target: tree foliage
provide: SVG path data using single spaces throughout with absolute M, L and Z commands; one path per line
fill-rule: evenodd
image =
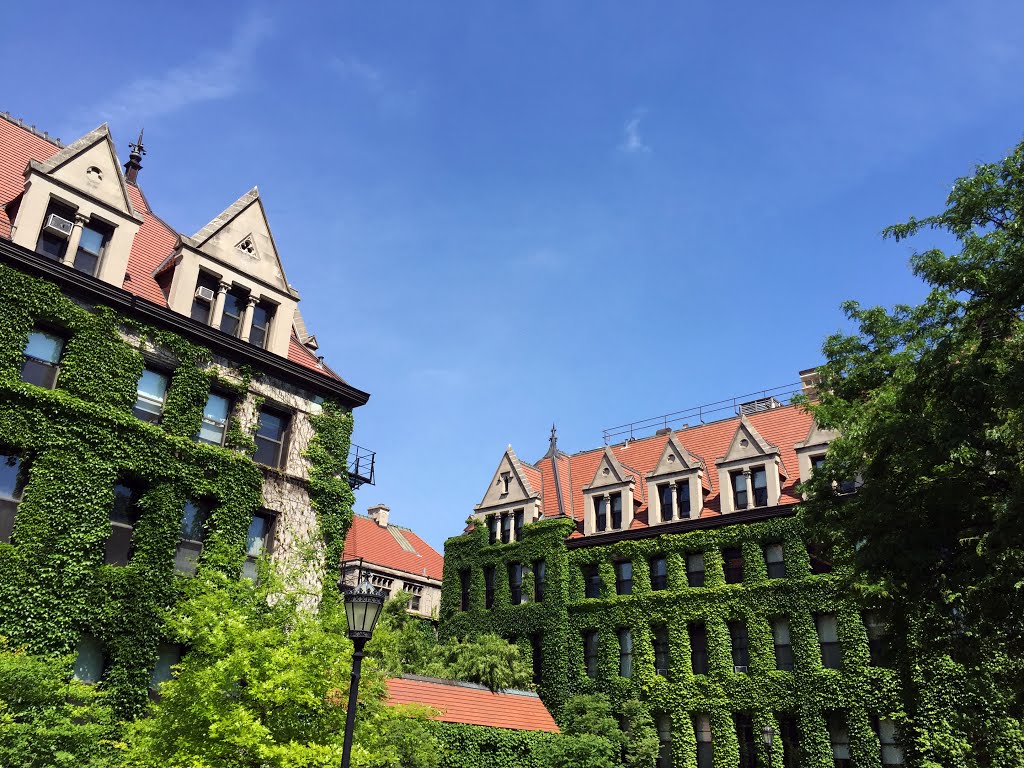
M 912 253 L 912 271 L 931 287 L 920 305 L 868 309 L 849 301 L 843 308 L 858 330 L 832 336 L 825 342 L 820 402 L 812 407 L 818 423 L 842 434 L 829 448 L 827 467 L 809 485 L 808 514 L 818 534 L 848 553 L 865 598 L 890 606 L 894 634 L 904 636 L 920 655 L 918 668 L 906 670 L 908 709 L 924 735 L 915 748 L 922 760 L 944 765 L 1022 765 L 1020 716 L 1024 689 L 1024 438 L 1024 150 L 1023 143 L 1001 162 L 978 166 L 973 176 L 957 179 L 941 213 L 889 227 L 884 234 L 898 242 L 934 229 L 956 244 L 955 253 L 932 247 Z M 936 669 L 921 671 L 930 657 L 939 668 L 950 658 L 949 687 L 935 686 Z M 856 494 L 841 497 L 835 490 L 841 481 L 858 476 L 862 482 Z

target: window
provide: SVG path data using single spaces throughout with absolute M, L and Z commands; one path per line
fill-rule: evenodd
M 703 553 L 692 553 L 687 555 L 686 560 L 688 586 L 692 587 L 703 587 L 705 583 L 705 574 L 704 557 Z
M 461 595 L 461 602 L 460 606 L 462 611 L 468 611 L 470 604 L 471 574 L 467 568 L 459 572 Z
M 880 615 L 874 612 L 868 612 L 863 615 L 867 632 L 870 663 L 875 666 L 888 666 L 888 643 L 886 626 Z
M 595 531 L 605 531 L 607 528 L 607 516 L 608 502 L 607 498 L 599 496 L 594 498 L 595 518 Z
M 219 280 L 208 273 L 200 272 L 198 278 L 190 315 L 192 319 L 207 325 L 210 324 L 213 302 L 219 287 Z M 200 294 L 209 295 L 209 299 L 205 298 Z
M 799 735 L 795 717 L 790 714 L 779 714 L 777 718 L 779 726 L 779 736 L 782 746 L 783 768 L 800 768 Z
M 278 411 L 264 408 L 260 410 L 258 425 L 255 437 L 256 449 L 254 456 L 255 461 L 270 467 L 281 468 L 284 462 L 284 449 L 289 421 L 288 415 Z
M 24 358 L 21 370 L 21 381 L 49 389 L 55 388 L 59 369 L 59 362 L 64 346 L 64 339 L 57 335 L 36 328 L 30 334 L 24 352 Z
M 837 623 L 835 615 L 829 614 L 819 614 L 815 616 L 821 654 L 822 666 L 827 669 L 839 669 L 842 665 L 842 655 L 837 633 Z
M 773 579 L 778 579 L 785 578 L 786 574 L 786 569 L 784 559 L 784 550 L 782 544 L 770 544 L 764 547 L 764 554 L 768 578 Z
M 26 478 L 26 468 L 19 456 L 12 454 L 0 454 L 0 542 L 12 542 L 14 524 L 16 512 L 21 499 Z
M 598 670 L 599 636 L 597 630 L 588 630 L 583 633 L 585 667 L 587 676 L 593 678 L 597 678 Z
M 265 348 L 271 322 L 275 311 L 274 306 L 266 302 L 261 301 L 256 304 L 253 309 L 252 320 L 249 337 L 249 343 L 261 348 Z
M 500 477 L 500 481 L 503 486 L 502 495 L 508 495 L 511 481 L 511 473 L 507 472 L 503 472 Z
M 196 572 L 199 558 L 201 554 L 206 531 L 207 517 L 207 510 L 205 506 L 191 501 L 186 501 L 182 518 L 180 537 L 175 556 L 175 571 L 189 576 Z
M 667 558 L 663 555 L 656 555 L 650 559 L 649 564 L 652 590 L 663 590 L 667 588 Z
M 96 275 L 98 264 L 111 233 L 109 228 L 98 222 L 90 220 L 88 224 L 83 225 L 78 248 L 73 265 L 75 269 L 90 275 Z
M 228 417 L 231 403 L 229 398 L 225 395 L 214 392 L 210 392 L 203 413 L 200 429 L 196 436 L 196 441 L 218 446 L 224 446 Z
M 831 712 L 826 715 L 828 731 L 833 754 L 835 768 L 850 768 L 852 765 L 850 751 L 848 731 L 843 714 L 839 712 Z
M 496 567 L 492 565 L 484 566 L 485 596 L 485 608 L 492 609 L 494 602 Z
M 616 594 L 621 595 L 631 595 L 632 591 L 633 573 L 632 565 L 631 561 L 620 561 L 615 563 L 616 589 Z
M 43 227 L 40 233 L 35 250 L 38 254 L 55 261 L 61 261 L 66 253 L 68 241 L 76 216 L 74 209 L 55 201 L 51 201 L 47 208 Z M 56 221 L 55 224 L 62 225 L 51 229 L 46 226 L 52 221 L 51 216 L 58 216 L 63 222 Z
M 246 547 L 246 558 L 243 568 L 243 577 L 255 581 L 257 577 L 257 560 L 266 553 L 271 552 L 272 535 L 275 518 L 275 514 L 265 511 L 259 511 L 254 514 L 248 531 Z
M 622 493 L 614 493 L 610 495 L 611 513 L 611 527 L 616 530 L 622 527 Z
M 518 605 L 522 603 L 522 592 L 523 566 L 518 563 L 509 563 L 507 567 L 510 593 L 510 600 L 512 605 Z
M 654 716 L 655 724 L 658 736 L 659 746 L 659 750 L 656 764 L 656 768 L 672 768 L 672 724 L 670 715 L 663 712 L 657 712 Z
M 542 682 L 543 676 L 543 641 L 541 633 L 535 633 L 530 636 L 532 662 L 533 682 L 538 685 Z
M 888 719 L 880 719 L 874 715 L 872 722 L 875 732 L 879 739 L 881 751 L 881 761 L 883 766 L 895 766 L 904 764 L 904 757 L 902 749 L 896 741 L 896 731 L 894 722 Z
M 823 549 L 820 545 L 811 543 L 808 547 L 811 573 L 816 575 L 832 573 L 833 567 L 831 559 L 826 559 Z
M 839 482 L 838 489 L 838 493 L 842 495 L 848 495 L 856 492 L 857 488 L 857 482 L 852 479 L 844 479 Z
M 632 677 L 633 665 L 633 641 L 631 629 L 626 628 L 621 628 L 617 630 L 620 651 L 619 670 L 619 676 L 627 678 Z
M 590 598 L 599 598 L 601 595 L 601 582 L 598 565 L 594 564 L 590 564 L 582 567 L 585 586 L 585 597 Z
M 494 544 L 497 542 L 498 532 L 498 517 L 495 513 L 487 517 L 488 531 L 488 538 L 489 544 Z
M 656 674 L 667 677 L 670 664 L 670 652 L 668 626 L 664 625 L 654 625 L 652 629 L 654 656 L 654 664 Z
M 504 544 L 510 543 L 511 539 L 512 517 L 508 514 L 502 514 L 500 520 L 501 526 L 501 542 Z
M 708 674 L 708 666 L 707 635 L 705 623 L 695 622 L 688 625 L 688 629 L 691 651 L 691 666 L 694 674 Z
M 513 511 L 513 536 L 515 541 L 521 541 L 522 537 L 522 531 L 524 524 L 524 509 L 520 508 Z
M 76 647 L 76 656 L 73 668 L 73 678 L 81 682 L 91 684 L 97 683 L 101 679 L 105 666 L 105 654 L 102 646 L 93 635 L 86 633 L 81 635 Z
M 662 522 L 667 522 L 673 520 L 672 491 L 672 486 L 669 484 L 663 484 L 658 486 L 658 494 L 660 502 L 660 518 Z
M 768 502 L 767 475 L 766 468 L 762 466 L 751 470 L 751 482 L 753 490 L 754 506 L 759 507 L 767 506 Z
M 725 582 L 729 584 L 741 583 L 743 580 L 743 573 L 744 567 L 742 550 L 739 548 L 727 548 L 723 550 Z
M 173 678 L 173 667 L 181 662 L 182 650 L 181 645 L 161 643 L 158 647 L 158 655 L 156 663 L 152 672 L 149 687 L 150 699 L 159 700 L 159 689 L 162 684 Z
M 420 585 L 408 582 L 403 582 L 402 591 L 409 593 L 410 597 L 408 605 L 408 610 L 413 611 L 418 611 L 420 610 L 423 587 Z
M 237 337 L 241 330 L 241 324 L 244 311 L 247 305 L 249 293 L 233 286 L 226 294 L 220 328 L 224 332 Z
M 737 620 L 728 622 L 728 627 L 731 641 L 731 645 L 733 666 L 733 671 L 737 673 L 748 673 L 749 669 L 749 654 L 747 628 L 745 622 Z
M 136 490 L 126 485 L 119 484 L 114 487 L 114 501 L 109 516 L 111 527 L 111 533 L 107 540 L 105 550 L 105 563 L 109 565 L 125 566 L 129 561 L 133 552 L 132 539 L 133 531 L 139 517 L 138 500 L 138 494 Z
M 777 670 L 788 671 L 793 671 L 793 655 L 791 643 L 789 621 L 785 618 L 777 618 L 772 621 L 772 629 Z
M 153 424 L 159 423 L 163 409 L 169 381 L 169 376 L 148 367 L 143 370 L 137 385 L 137 399 L 133 409 L 134 415 L 142 421 Z
M 697 768 L 712 768 L 713 764 L 713 746 L 709 715 L 705 713 L 693 713 L 692 718 L 697 748 Z
M 738 768 L 757 768 L 756 751 L 752 718 L 749 713 L 738 712 L 733 714 L 733 720 L 739 747 L 739 759 Z
M 546 586 L 546 560 L 541 559 L 533 561 L 534 585 L 534 598 L 535 602 L 543 602 Z
M 730 476 L 733 492 L 734 509 L 739 510 L 746 509 L 748 505 L 746 478 L 745 473 L 741 470 L 730 472 Z
M 689 518 L 691 514 L 691 508 L 690 485 L 688 481 L 682 481 L 676 485 L 677 493 L 678 516 L 683 519 Z

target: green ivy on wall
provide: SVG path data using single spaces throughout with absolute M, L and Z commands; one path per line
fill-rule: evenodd
M 210 368 L 210 352 L 168 331 L 143 327 L 105 307 L 87 308 L 64 296 L 56 286 L 0 264 L 0 451 L 19 454 L 29 467 L 28 479 L 15 521 L 13 544 L 0 544 L 0 634 L 36 653 L 71 653 L 83 631 L 90 633 L 102 643 L 107 656 L 104 684 L 124 717 L 139 714 L 145 706 L 150 676 L 162 637 L 162 612 L 180 598 L 190 580 L 173 572 L 185 500 L 208 502 L 211 509 L 199 567 L 239 575 L 251 516 L 262 504 L 263 472 L 248 458 L 255 446 L 251 434 L 242 429 L 239 415 L 253 372 L 243 369 L 241 384 L 222 379 Z M 352 426 L 352 414 L 332 403 L 325 403 L 322 414 L 313 419 L 315 434 L 307 453 L 310 463 L 309 495 L 325 538 L 329 579 L 336 578 L 341 544 L 352 518 L 352 495 L 345 466 Z M 124 339 L 123 330 L 177 358 L 160 425 L 145 424 L 131 414 L 144 364 L 143 355 Z M 36 325 L 58 328 L 67 340 L 61 359 L 57 390 L 40 389 L 19 380 L 23 348 Z M 141 489 L 140 516 L 132 537 L 133 554 L 127 567 L 104 566 L 104 547 L 111 530 L 109 515 L 118 482 L 128 482 Z M 211 386 L 237 395 L 224 449 L 194 442 Z
M 488 545 L 484 527 L 447 541 L 440 625 L 444 634 L 466 636 L 490 630 L 514 639 L 544 632 L 541 696 L 555 712 L 570 695 L 602 692 L 619 705 L 638 698 L 653 712 L 672 716 L 674 766 L 696 767 L 697 747 L 690 715 L 707 714 L 712 725 L 715 768 L 731 768 L 739 763 L 740 749 L 732 714 L 750 713 L 759 750 L 761 728 L 770 724 L 779 733 L 779 713 L 795 716 L 800 738 L 800 766 L 830 768 L 834 762 L 824 714 L 837 710 L 846 718 L 853 764 L 867 768 L 881 767 L 880 746 L 869 717 L 874 714 L 905 724 L 896 671 L 870 665 L 866 628 L 842 574 L 812 575 L 800 517 L 781 517 L 767 521 L 661 535 L 604 545 L 567 549 L 565 539 L 575 526 L 569 520 L 552 520 L 524 526 L 522 543 Z M 529 563 L 542 557 L 548 561 L 547 589 L 544 603 L 513 606 L 509 603 L 507 562 Z M 841 670 L 823 669 L 814 615 L 821 612 L 836 615 L 843 659 Z M 795 670 L 777 671 L 771 618 L 788 617 Z M 734 673 L 727 621 L 745 620 L 749 646 L 749 673 Z M 706 623 L 709 674 L 692 674 L 688 623 Z M 653 626 L 668 627 L 670 666 L 668 677 L 655 673 Z M 743 550 L 744 582 L 727 585 L 721 551 L 729 546 Z M 619 677 L 618 629 L 630 628 L 633 640 L 633 675 L 629 678 Z M 599 634 L 598 675 L 594 680 L 585 675 L 582 634 L 591 629 Z M 787 577 L 769 580 L 762 546 L 783 544 Z M 690 588 L 687 583 L 686 554 L 704 552 L 705 587 Z M 614 562 L 629 559 L 633 569 L 632 595 L 616 595 Z M 668 568 L 667 590 L 651 589 L 649 560 L 657 554 L 666 557 Z M 600 598 L 586 598 L 582 566 L 597 565 L 603 586 Z M 496 567 L 494 609 L 484 609 L 483 567 Z M 468 569 L 472 576 L 470 610 L 461 612 L 459 571 Z M 777 740 L 772 765 L 782 768 L 782 749 Z

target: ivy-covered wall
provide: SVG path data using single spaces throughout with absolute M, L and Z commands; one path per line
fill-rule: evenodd
M 18 454 L 28 466 L 28 480 L 16 515 L 12 543 L 0 543 L 0 634 L 36 653 L 71 653 L 83 631 L 93 634 L 104 647 L 107 658 L 103 684 L 111 690 L 124 716 L 141 712 L 161 637 L 161 612 L 180 597 L 190 580 L 173 572 L 185 500 L 209 502 L 211 508 L 199 567 L 239 575 L 252 513 L 264 505 L 265 471 L 251 460 L 253 422 L 243 414 L 254 406 L 248 389 L 259 372 L 234 370 L 226 377 L 208 351 L 165 329 L 142 326 L 108 308 L 86 306 L 68 298 L 54 284 L 0 264 L 0 452 Z M 313 422 L 313 435 L 306 453 L 309 461 L 308 500 L 316 511 L 330 574 L 334 573 L 352 513 L 353 497 L 345 469 L 352 426 L 351 413 L 329 401 Z M 20 381 L 22 353 L 32 328 L 40 324 L 59 329 L 66 339 L 56 390 L 46 390 Z M 144 490 L 139 502 L 141 514 L 132 536 L 133 555 L 127 567 L 104 566 L 104 547 L 112 529 L 109 519 L 116 484 L 126 480 Z M 139 345 L 175 364 L 160 425 L 145 424 L 132 415 L 138 380 L 145 364 Z M 238 394 L 225 449 L 194 442 L 211 384 Z
M 524 527 L 522 543 L 487 545 L 486 531 L 478 530 L 447 541 L 440 629 L 444 635 L 460 636 L 489 631 L 520 640 L 535 632 L 544 632 L 541 696 L 555 712 L 569 695 L 603 691 L 616 703 L 639 698 L 653 711 L 671 715 L 674 767 L 696 768 L 697 748 L 691 714 L 708 714 L 712 731 L 715 768 L 735 768 L 740 760 L 733 713 L 751 714 L 756 743 L 765 724 L 779 732 L 778 714 L 795 716 L 800 742 L 799 766 L 831 768 L 834 760 L 824 713 L 840 711 L 847 721 L 853 765 L 864 768 L 881 767 L 880 744 L 870 721 L 873 714 L 902 723 L 900 687 L 896 671 L 870 665 L 867 633 L 860 612 L 843 586 L 843 573 L 813 575 L 799 516 L 660 535 L 597 546 L 565 546 L 572 523 L 566 520 L 544 521 Z M 529 563 L 543 557 L 549 565 L 544 603 L 511 606 L 506 563 Z M 823 669 L 814 614 L 836 614 L 842 653 L 842 669 Z M 777 671 L 771 618 L 789 618 L 794 671 Z M 688 623 L 704 622 L 707 627 L 709 674 L 692 673 Z M 749 642 L 749 673 L 734 673 L 728 621 L 745 620 Z M 670 665 L 667 677 L 655 673 L 652 626 L 665 625 L 669 631 Z M 745 566 L 742 583 L 726 584 L 722 549 L 741 547 Z M 763 550 L 764 545 L 780 543 L 784 546 L 786 578 L 769 580 Z M 629 678 L 619 677 L 619 628 L 630 628 L 633 639 L 633 675 Z M 582 634 L 590 629 L 599 632 L 598 674 L 594 680 L 586 675 Z M 686 554 L 704 552 L 706 586 L 688 587 Z M 614 562 L 629 559 L 633 568 L 632 595 L 616 595 Z M 648 562 L 655 554 L 667 557 L 668 583 L 666 590 L 652 590 Z M 600 598 L 586 598 L 582 566 L 597 565 L 603 586 Z M 484 609 L 483 568 L 496 566 L 494 609 Z M 472 574 L 470 611 L 460 611 L 460 570 Z M 777 736 L 772 765 L 783 768 L 781 744 Z

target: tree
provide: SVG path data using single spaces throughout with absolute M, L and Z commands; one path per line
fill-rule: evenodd
M 71 679 L 71 657 L 33 657 L 18 649 L 13 649 L 0 637 L 0 765 L 27 768 L 111 768 L 119 763 L 119 729 L 111 709 L 106 703 L 102 694 L 90 686 Z
M 957 179 L 941 213 L 889 227 L 884 236 L 900 241 L 934 229 L 958 246 L 953 254 L 934 247 L 912 253 L 912 271 L 932 288 L 921 305 L 866 309 L 851 301 L 843 309 L 859 330 L 829 337 L 823 346 L 827 361 L 821 369 L 820 402 L 811 406 L 819 425 L 841 432 L 829 449 L 825 470 L 808 484 L 807 518 L 817 536 L 834 544 L 839 558 L 847 560 L 866 602 L 888 606 L 895 634 L 905 636 L 921 664 L 903 668 L 908 716 L 921 735 L 912 748 L 927 765 L 1024 765 L 1024 741 L 1020 720 L 1024 706 L 1024 414 L 1024 150 L 1022 143 L 1003 162 L 978 166 L 973 176 Z M 841 495 L 836 489 L 855 476 L 862 481 L 855 495 Z
M 621 705 L 619 719 L 613 714 L 609 699 L 602 694 L 576 695 L 567 701 L 560 713 L 560 723 L 564 737 L 548 742 L 542 749 L 542 762 L 551 768 L 576 768 L 583 766 L 590 768 L 651 768 L 657 759 L 659 744 L 657 734 L 646 706 L 636 700 L 628 700 Z

